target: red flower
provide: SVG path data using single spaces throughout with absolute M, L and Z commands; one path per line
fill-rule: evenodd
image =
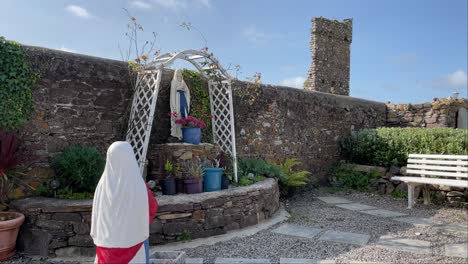
M 178 119 L 175 122 L 175 123 L 183 126 L 184 127 L 194 127 L 205 128 L 206 126 L 205 122 L 202 121 L 192 116 L 189 116 L 184 118 Z

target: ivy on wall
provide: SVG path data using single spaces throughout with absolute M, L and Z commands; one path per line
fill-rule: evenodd
M 0 124 L 0 129 L 14 130 L 18 128 L 26 122 L 30 115 L 33 109 L 32 92 L 32 87 L 35 81 L 36 77 L 29 65 L 25 61 L 24 53 L 22 48 L 18 43 L 7 40 L 3 37 L 0 37 Z
M 213 143 L 212 130 L 212 125 L 210 117 L 211 113 L 210 104 L 209 93 L 207 88 L 206 83 L 202 78 L 200 73 L 195 71 L 184 69 L 182 73 L 185 81 L 190 90 L 190 115 L 195 117 L 203 121 L 207 124 L 206 128 L 202 130 L 202 142 Z

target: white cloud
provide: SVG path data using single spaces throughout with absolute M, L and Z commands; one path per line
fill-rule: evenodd
M 67 48 L 63 46 L 61 46 L 58 50 L 64 51 L 67 52 L 76 53 L 76 50 Z
M 287 78 L 280 81 L 279 84 L 279 85 L 291 87 L 302 89 L 303 89 L 303 85 L 305 80 L 305 78 L 301 76 L 296 77 L 288 78 Z
M 466 73 L 462 70 L 458 70 L 452 73 L 449 73 L 446 77 L 447 82 L 449 86 L 451 86 L 461 88 L 466 88 L 468 81 L 467 73 Z
M 145 1 L 135 0 L 136 1 L 131 1 L 130 5 L 137 8 L 145 10 L 153 8 L 151 7 L 153 6 L 149 3 Z
M 89 12 L 84 8 L 80 6 L 74 5 L 68 5 L 65 9 L 70 13 L 78 17 L 85 18 L 90 18 L 91 16 Z
M 423 81 L 419 83 L 423 86 L 428 86 L 432 88 L 444 89 L 455 90 L 462 90 L 460 89 L 466 90 L 466 89 L 468 85 L 468 80 L 467 73 L 462 70 L 458 70 L 451 73 L 449 73 L 441 77 L 428 81 Z
M 250 25 L 249 27 L 245 28 L 242 32 L 242 36 L 248 40 L 250 42 L 254 44 L 259 45 L 267 43 L 269 38 L 266 33 L 263 32 L 258 30 L 255 25 Z

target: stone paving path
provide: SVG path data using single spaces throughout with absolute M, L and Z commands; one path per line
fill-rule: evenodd
M 421 240 L 413 238 L 398 237 L 385 235 L 379 237 L 374 243 L 368 244 L 371 237 L 369 234 L 363 234 L 339 231 L 328 228 L 309 226 L 304 226 L 299 224 L 285 223 L 270 231 L 273 234 L 290 237 L 294 237 L 321 242 L 333 242 L 363 247 L 367 245 L 387 249 L 391 251 L 400 251 L 429 256 L 434 255 L 451 257 L 468 258 L 468 243 L 448 244 L 439 245 L 430 241 Z M 443 224 L 430 218 L 414 217 L 404 213 L 382 209 L 364 204 L 354 202 L 340 197 L 330 196 L 316 197 L 330 206 L 387 219 L 390 221 L 397 221 L 421 227 L 428 227 L 439 229 L 443 232 L 451 232 L 458 234 L 468 234 L 468 226 L 455 224 Z M 214 264 L 244 264 L 249 263 L 254 264 L 277 263 L 278 259 L 275 260 L 261 257 L 259 258 L 234 258 L 218 257 L 214 259 Z M 323 259 L 293 258 L 287 258 L 281 257 L 278 264 L 325 264 L 336 263 L 335 260 Z M 188 258 L 186 264 L 199 264 L 208 263 L 201 258 Z M 354 261 L 350 260 L 345 263 L 370 263 L 372 262 Z
M 350 201 L 339 197 L 328 196 L 326 197 L 316 197 L 320 200 L 324 202 L 341 208 L 375 216 L 389 218 L 393 220 L 408 223 L 417 226 L 431 226 L 441 230 L 451 232 L 468 233 L 468 226 L 451 224 L 452 225 L 446 225 L 428 218 L 406 217 L 401 217 L 408 215 L 403 213 L 380 209 L 370 206 L 364 204 L 354 203 Z M 378 239 L 376 246 L 419 254 L 431 254 L 431 242 L 422 240 L 388 237 L 390 236 L 383 236 Z M 463 244 L 448 244 L 444 246 L 444 255 L 457 257 L 468 258 L 468 243 Z M 361 240 L 361 245 L 365 245 L 367 242 L 364 235 L 349 233 L 344 234 L 346 235 L 337 236 L 336 240 L 328 239 L 332 241 L 345 243 L 356 244 Z M 323 235 L 319 240 L 326 240 L 328 236 Z M 326 231 L 329 232 L 342 233 L 344 232 L 332 231 Z M 325 239 L 321 238 L 325 236 Z

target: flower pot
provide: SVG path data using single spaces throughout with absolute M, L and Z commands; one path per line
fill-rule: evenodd
M 228 189 L 229 187 L 230 181 L 228 176 L 224 174 L 222 176 L 221 188 L 222 190 L 224 189 Z
M 221 168 L 205 168 L 204 171 L 204 191 L 206 192 L 217 191 L 221 190 L 221 182 L 223 169 Z
M 176 186 L 175 179 L 173 178 L 166 178 L 168 179 L 161 180 L 161 184 L 162 190 L 163 195 L 172 195 L 176 194 Z
M 176 185 L 176 192 L 179 193 L 185 193 L 185 188 L 184 179 L 175 178 L 177 179 L 175 179 Z
M 8 259 L 14 255 L 15 253 L 16 240 L 20 227 L 24 221 L 26 217 L 22 214 L 17 212 L 0 212 L 0 218 L 4 217 L 13 218 L 9 220 L 3 221 L 0 220 L 0 262 Z
M 185 190 L 187 194 L 201 193 L 203 191 L 203 187 L 202 182 L 201 180 L 192 178 L 193 179 L 185 179 L 184 182 L 185 186 Z
M 198 145 L 201 141 L 201 128 L 197 127 L 183 127 L 182 130 L 183 137 L 183 141 L 186 143 Z

